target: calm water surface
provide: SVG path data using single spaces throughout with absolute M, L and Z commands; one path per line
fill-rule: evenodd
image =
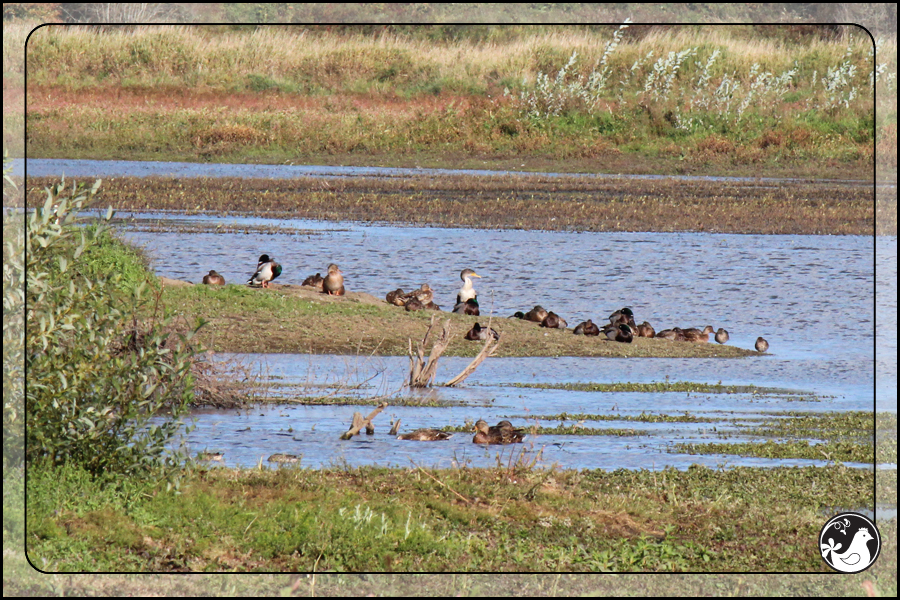
M 325 223 L 313 221 L 153 214 L 123 216 L 143 225 L 149 217 L 164 223 L 275 227 L 275 233 L 144 232 L 138 226 L 125 237 L 145 247 L 158 274 L 196 282 L 213 267 L 231 282 L 244 283 L 252 273 L 259 253 L 269 253 L 285 267 L 280 282 L 296 284 L 335 261 L 342 267 L 347 288 L 381 296 L 398 286 L 408 290 L 426 281 L 436 290 L 436 303 L 452 305 L 462 268 L 472 267 L 484 276 L 476 285 L 483 309 L 504 317 L 538 303 L 561 314 L 573 325 L 587 318 L 601 321 L 616 308 L 632 306 L 638 321 L 647 319 L 657 327 L 714 325 L 729 329 L 732 344 L 750 349 L 759 335 L 771 342 L 769 355 L 739 359 L 626 359 L 561 357 L 492 359 L 484 363 L 461 390 L 432 390 L 436 398 L 461 404 L 447 408 L 389 407 L 381 417 L 377 436 L 339 443 L 355 409 L 367 413 L 372 407 L 265 406 L 244 413 L 198 412 L 198 426 L 190 440 L 195 449 L 225 449 L 227 464 L 249 466 L 277 451 L 303 455 L 303 465 L 318 466 L 346 463 L 408 465 L 410 460 L 436 466 L 496 464 L 498 452 L 507 460 L 522 448 L 473 448 L 469 434 L 458 434 L 446 444 L 399 442 L 385 435 L 391 418 L 402 418 L 404 432 L 422 426 L 439 427 L 484 418 L 490 422 L 510 416 L 523 425 L 526 416 L 571 413 L 638 415 L 642 412 L 756 418 L 778 411 L 834 411 L 874 409 L 896 411 L 896 361 L 880 350 L 896 351 L 896 239 L 847 236 L 768 236 L 680 233 L 589 233 L 474 230 Z M 648 431 L 651 436 L 539 436 L 530 451 L 543 450 L 542 460 L 566 468 L 661 468 L 665 466 L 811 464 L 816 462 L 673 454 L 670 447 L 678 442 L 719 441 L 730 424 L 645 424 L 629 422 L 587 422 L 586 426 Z M 341 395 L 371 396 L 398 392 L 406 376 L 407 358 L 288 355 L 243 355 L 238 357 L 275 382 L 308 386 L 319 395 L 323 384 Z M 669 380 L 765 386 L 815 393 L 817 402 L 797 393 L 771 396 L 702 394 L 589 393 L 513 388 L 509 383 L 651 382 Z M 878 308 L 879 376 L 875 379 L 875 282 L 880 293 L 895 300 Z M 462 369 L 469 359 L 442 358 L 437 380 L 444 381 Z M 729 441 L 744 441 L 739 431 Z
M 238 360 L 275 385 L 272 395 L 282 395 L 286 403 L 239 411 L 196 411 L 197 427 L 187 440 L 193 450 L 223 450 L 227 466 L 253 466 L 276 451 L 300 455 L 304 466 L 363 465 L 489 466 L 541 454 L 541 464 L 572 468 L 683 468 L 696 463 L 712 466 L 825 464 L 819 461 L 685 455 L 670 452 L 675 443 L 750 440 L 735 425 L 782 411 L 897 410 L 896 237 L 731 235 L 688 233 L 589 233 L 447 229 L 202 215 L 119 214 L 135 218 L 124 237 L 146 248 L 157 274 L 197 282 L 212 268 L 232 283 L 247 282 L 260 254 L 267 253 L 285 266 L 279 282 L 297 284 L 336 261 L 345 274 L 347 288 L 381 297 L 398 286 L 409 290 L 427 281 L 436 291 L 436 302 L 449 308 L 460 284 L 458 273 L 469 266 L 485 277 L 476 281 L 483 312 L 504 316 L 539 304 L 564 316 L 572 326 L 589 317 L 602 323 L 613 310 L 630 305 L 639 321 L 648 320 L 657 328 L 713 325 L 730 330 L 731 344 L 750 349 L 758 335 L 770 341 L 769 355 L 737 359 L 496 358 L 484 362 L 461 389 L 439 388 L 422 393 L 453 405 L 437 408 L 390 406 L 376 420 L 377 434 L 340 442 L 355 409 L 367 414 L 373 406 L 302 406 L 289 403 L 298 396 L 328 393 L 344 396 L 409 395 L 401 388 L 408 369 L 407 358 L 291 355 L 219 355 L 220 360 Z M 722 421 L 701 424 L 587 420 L 586 427 L 634 430 L 634 436 L 540 436 L 515 447 L 476 447 L 469 433 L 441 443 L 402 442 L 387 436 L 390 419 L 402 419 L 402 431 L 508 418 L 522 427 L 538 416 L 565 412 L 627 416 L 645 413 L 708 416 Z M 29 175 L 108 176 L 167 176 L 316 177 L 440 175 L 457 173 L 492 176 L 513 172 L 337 167 L 28 160 Z M 512 383 L 651 382 L 669 380 L 776 387 L 790 391 L 773 394 L 598 393 L 516 388 Z M 468 358 L 443 357 L 436 380 L 444 382 L 468 364 Z M 269 228 L 269 233 L 209 233 L 217 226 Z M 162 226 L 162 231 L 146 232 L 148 221 Z M 24 162 L 14 160 L 14 171 L 21 175 Z

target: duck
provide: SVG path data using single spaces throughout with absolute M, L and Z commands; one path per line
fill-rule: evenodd
M 684 341 L 684 336 L 682 330 L 677 327 L 673 327 L 675 328 L 663 330 L 657 333 L 655 337 L 665 339 L 676 341 Z
M 405 304 L 403 297 L 405 294 L 401 288 L 397 288 L 395 291 L 390 292 L 386 295 L 386 299 L 387 303 L 397 306 L 404 306 Z
M 295 463 L 300 460 L 298 456 L 290 454 L 278 453 L 272 455 L 268 458 L 268 462 L 283 463 Z
M 595 336 L 599 336 L 600 332 L 600 328 L 589 319 L 588 320 L 576 326 L 573 332 L 576 335 Z
M 625 323 L 634 326 L 635 324 L 634 315 L 632 309 L 626 307 L 614 312 L 614 313 L 609 316 L 610 323 L 616 325 L 620 323 Z
M 479 316 L 480 312 L 477 298 L 471 298 L 462 303 L 457 303 L 452 312 L 459 314 L 464 314 L 468 315 Z
M 525 313 L 521 311 L 517 311 L 509 318 L 524 319 L 525 319 Z
M 562 318 L 554 312 L 550 311 L 545 318 L 541 322 L 539 326 L 549 328 L 556 328 L 565 329 L 567 326 L 567 322 Z
M 525 435 L 524 430 L 514 428 L 509 421 L 500 421 L 498 425 L 489 427 L 484 420 L 480 419 L 475 423 L 474 430 L 477 432 L 473 439 L 473 443 L 480 444 L 505 444 L 518 443 L 522 442 Z
M 715 334 L 715 341 L 720 344 L 725 344 L 729 339 L 729 333 L 725 329 L 720 327 Z
M 197 456 L 197 460 L 210 461 L 223 461 L 224 457 L 224 452 L 211 452 L 207 451 L 205 452 L 199 452 Z
M 466 302 L 467 300 L 476 298 L 477 294 L 473 286 L 472 277 L 482 278 L 482 276 L 478 275 L 474 270 L 467 268 L 460 273 L 460 277 L 464 284 L 460 289 L 457 296 L 457 305 Z
M 643 323 L 637 326 L 637 333 L 639 337 L 653 338 L 656 333 L 652 326 L 645 320 Z
M 324 279 L 318 271 L 315 275 L 311 275 L 304 280 L 301 285 L 306 286 L 313 287 L 322 292 Z
M 547 317 L 549 313 L 544 308 L 537 304 L 533 309 L 524 315 L 524 319 L 530 321 L 540 323 Z
M 469 340 L 484 340 L 488 339 L 488 336 L 493 336 L 494 340 L 499 340 L 500 334 L 495 329 L 487 327 L 482 327 L 477 321 L 469 332 L 465 333 L 464 339 Z
M 691 328 L 683 330 L 682 332 L 685 341 L 697 343 L 708 343 L 710 333 L 714 333 L 715 331 L 711 325 L 707 325 L 702 331 L 696 328 Z
M 405 305 L 405 311 L 425 310 L 425 306 L 415 297 L 410 297 L 407 301 Z
M 612 324 L 605 325 L 602 331 L 606 338 L 611 341 L 626 343 L 632 343 L 634 335 L 630 327 L 624 323 L 620 323 L 616 325 Z
M 225 280 L 223 276 L 222 276 L 214 270 L 210 270 L 208 274 L 203 277 L 202 283 L 208 285 L 225 285 Z
M 423 441 L 443 441 L 451 438 L 453 434 L 444 431 L 428 428 L 421 428 L 412 432 L 404 434 L 398 435 L 396 439 L 400 440 Z
M 268 288 L 270 282 L 282 274 L 282 266 L 270 258 L 266 253 L 260 256 L 256 272 L 252 276 L 247 285 L 259 284 L 264 288 Z
M 755 344 L 755 349 L 759 352 L 763 353 L 767 352 L 769 347 L 769 343 L 762 337 L 758 337 Z
M 442 311 L 441 307 L 432 301 L 424 306 L 425 310 L 429 310 Z
M 341 271 L 336 264 L 331 263 L 328 267 L 328 272 L 323 281 L 323 294 L 342 296 L 345 294 L 344 279 Z
M 413 293 L 418 300 L 425 306 L 432 303 L 434 295 L 433 291 L 427 283 L 423 283 L 420 288 L 414 291 Z

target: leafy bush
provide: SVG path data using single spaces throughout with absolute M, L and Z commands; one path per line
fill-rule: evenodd
M 25 321 L 24 360 L 27 376 L 25 388 L 25 458 L 28 463 L 46 460 L 56 464 L 76 462 L 92 473 L 114 472 L 127 473 L 177 464 L 177 454 L 166 447 L 183 426 L 181 419 L 193 394 L 193 377 L 190 372 L 194 350 L 188 344 L 196 329 L 183 336 L 171 333 L 171 318 L 159 318 L 158 295 L 154 304 L 146 282 L 124 286 L 118 263 L 102 258 L 113 240 L 109 234 L 111 211 L 94 226 L 84 227 L 77 215 L 90 204 L 99 186 L 99 180 L 88 192 L 79 186 L 66 190 L 63 182 L 49 188 L 43 208 L 32 213 L 18 240 L 7 241 L 4 269 L 4 311 L 14 308 L 16 296 L 5 292 L 20 289 L 25 281 Z M 170 418 L 150 424 L 150 419 L 165 410 Z

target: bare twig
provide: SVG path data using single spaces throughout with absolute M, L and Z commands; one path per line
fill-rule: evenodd
M 410 370 L 410 376 L 409 387 L 414 388 L 422 388 L 430 386 L 435 376 L 438 360 L 441 355 L 446 349 L 450 340 L 450 319 L 446 320 L 442 327 L 441 335 L 432 348 L 426 364 L 424 354 L 427 343 L 435 323 L 435 318 L 433 314 L 431 322 L 421 344 L 417 344 L 417 355 L 414 359 L 412 348 L 412 341 L 409 342 Z
M 447 387 L 455 386 L 463 381 L 476 370 L 479 365 L 489 356 L 493 355 L 500 342 L 489 335 L 483 347 L 479 353 L 460 374 L 444 384 Z
M 420 467 L 410 458 L 410 462 L 420 471 L 425 474 L 436 482 L 450 491 L 462 500 L 468 504 L 472 504 L 472 500 L 465 497 L 451 488 L 447 485 Z

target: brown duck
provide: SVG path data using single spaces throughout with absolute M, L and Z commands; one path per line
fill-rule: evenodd
M 320 291 L 324 290 L 323 289 L 323 283 L 324 279 L 319 272 L 314 275 L 311 275 L 304 280 L 301 285 L 306 286 L 313 287 Z
M 225 285 L 225 281 L 224 277 L 219 274 L 214 270 L 210 270 L 208 274 L 203 277 L 202 283 L 208 285 Z
M 480 419 L 475 423 L 474 430 L 477 432 L 473 439 L 473 443 L 480 444 L 505 444 L 518 443 L 522 442 L 525 435 L 524 430 L 514 428 L 510 422 L 505 420 L 498 423 L 498 425 L 489 427 L 484 420 Z
M 600 332 L 600 328 L 589 319 L 588 320 L 576 326 L 573 332 L 576 335 L 595 336 L 599 336 Z
M 547 317 L 549 313 L 542 306 L 537 305 L 530 311 L 524 314 L 524 319 L 526 320 L 535 322 L 540 323 Z
M 396 439 L 402 440 L 423 441 L 441 441 L 449 439 L 453 434 L 430 428 L 421 428 L 409 433 L 399 435 Z
M 328 267 L 328 272 L 323 281 L 323 293 L 330 295 L 334 295 L 343 296 L 345 293 L 343 273 L 336 264 L 330 264 Z

